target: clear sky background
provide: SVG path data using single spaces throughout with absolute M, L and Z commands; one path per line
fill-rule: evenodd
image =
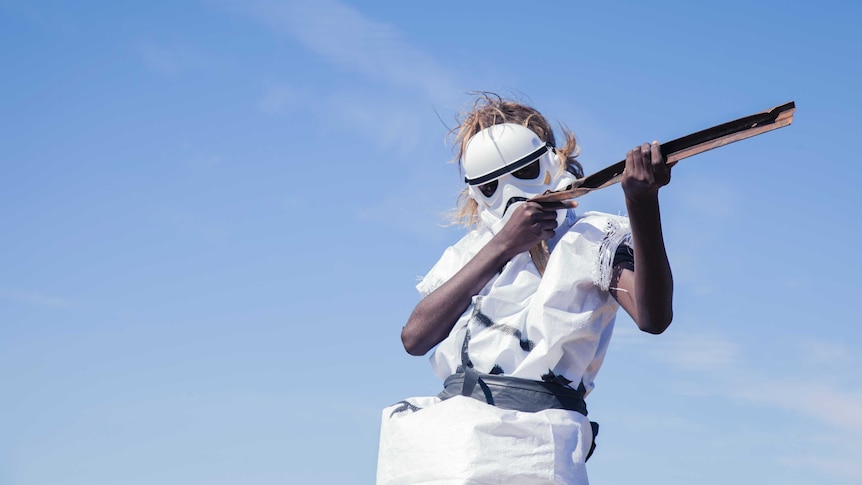
M 228 1 L 142 2 L 0 1 L 0 485 L 181 484 L 371 484 L 375 475 L 380 409 L 409 396 L 436 394 L 441 387 L 425 358 L 410 357 L 401 347 L 398 333 L 419 297 L 413 286 L 463 230 L 441 225 L 463 183 L 444 137 L 473 90 L 489 90 L 528 102 L 578 134 L 587 174 L 619 160 L 636 143 L 669 139 L 794 100 L 798 105 L 794 125 L 680 162 L 661 196 L 666 240 L 676 282 L 674 324 L 661 336 L 641 334 L 622 311 L 607 360 L 587 403 L 602 432 L 589 471 L 594 484 L 862 484 L 862 343 L 858 243 L 862 239 L 859 134 L 862 130 L 862 6 L 849 1 L 546 1 Z M 616 186 L 581 199 L 581 208 L 624 214 L 622 191 Z

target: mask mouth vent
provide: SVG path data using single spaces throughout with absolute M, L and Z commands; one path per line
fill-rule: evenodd
M 528 200 L 528 199 L 524 197 L 517 196 L 509 199 L 507 202 L 503 212 L 503 215 L 505 215 L 510 206 L 518 202 L 524 202 Z

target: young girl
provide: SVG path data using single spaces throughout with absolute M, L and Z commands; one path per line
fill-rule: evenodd
M 564 147 L 556 149 L 553 131 L 545 118 L 530 106 L 484 93 L 461 119 L 454 138 L 467 185 L 459 201 L 457 218 L 472 229 L 443 255 L 417 287 L 423 296 L 402 330 L 403 347 L 412 355 L 423 355 L 433 348 L 431 367 L 445 383 L 439 396 L 410 398 L 383 410 L 377 477 L 377 484 L 588 484 L 585 466 L 598 426 L 589 422 L 584 397 L 591 391 L 608 346 L 618 306 L 622 306 L 642 331 L 658 334 L 666 330 L 672 319 L 672 276 L 663 241 L 657 191 L 671 180 L 657 141 L 628 151 L 622 183 L 629 217 L 592 212 L 576 215 L 573 203 L 542 204 L 529 200 L 550 190 L 559 190 L 583 175 L 574 136 L 566 130 Z M 544 241 L 551 253 L 543 274 L 537 267 L 528 251 Z

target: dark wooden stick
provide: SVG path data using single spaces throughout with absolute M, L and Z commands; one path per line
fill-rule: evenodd
M 680 160 L 716 148 L 779 128 L 790 125 L 795 111 L 795 102 L 791 102 L 748 116 L 712 127 L 662 144 L 661 151 L 668 165 L 674 165 Z M 594 191 L 620 182 L 625 166 L 624 160 L 578 180 L 565 189 L 535 197 L 531 200 L 538 202 L 557 202 L 573 199 Z M 548 246 L 544 241 L 530 250 L 530 254 L 539 272 L 543 274 L 549 258 Z
M 795 103 L 791 102 L 748 116 L 712 127 L 662 144 L 661 151 L 669 165 L 674 165 L 680 160 L 716 148 L 786 126 L 791 124 L 795 110 Z M 539 202 L 550 202 L 567 200 L 579 197 L 588 193 L 617 183 L 621 180 L 625 165 L 624 160 L 576 181 L 565 189 L 535 197 L 531 200 Z

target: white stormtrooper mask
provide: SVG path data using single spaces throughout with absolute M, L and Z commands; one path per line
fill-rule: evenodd
M 472 136 L 467 143 L 461 160 L 471 197 L 478 203 L 480 219 L 497 233 L 519 203 L 549 191 L 562 189 L 574 181 L 575 177 L 565 171 L 553 146 L 544 142 L 530 129 L 518 124 L 506 123 L 491 126 Z M 559 210 L 557 216 L 558 225 L 563 224 L 567 210 Z

